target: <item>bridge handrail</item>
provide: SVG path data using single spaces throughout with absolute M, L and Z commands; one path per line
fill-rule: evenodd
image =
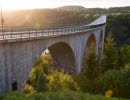
M 29 38 L 33 37 L 46 36 L 51 36 L 65 34 L 80 32 L 87 31 L 89 29 L 91 29 L 101 27 L 106 24 L 104 23 L 96 25 L 79 25 L 73 26 L 57 27 L 53 27 L 43 28 L 45 27 L 37 28 L 29 28 L 29 26 L 26 30 L 22 28 L 16 29 L 9 28 L 7 29 L 5 28 L 2 33 L 0 30 L 1 33 L 0 36 L 0 40 L 8 39 L 21 38 Z

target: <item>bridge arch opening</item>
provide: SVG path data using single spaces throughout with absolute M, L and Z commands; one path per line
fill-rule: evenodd
M 47 82 L 45 75 L 50 75 L 48 74 L 53 73 L 53 69 L 55 69 L 59 71 L 65 70 L 63 71 L 66 72 L 71 75 L 75 75 L 76 73 L 76 62 L 74 54 L 72 48 L 69 46 L 70 45 L 64 42 L 57 42 L 59 43 L 55 43 L 48 47 L 41 55 L 39 59 L 34 65 L 31 71 L 30 72 L 29 76 L 24 86 L 25 92 L 26 90 L 26 86 L 30 85 L 30 84 L 35 87 L 37 86 L 35 82 L 36 82 L 40 79 L 41 81 L 38 82 L 40 82 Z M 22 89 L 24 88 L 22 87 L 21 87 Z M 38 83 L 41 84 L 43 83 Z
M 96 39 L 94 34 L 91 34 L 88 39 L 86 44 L 85 53 L 88 53 L 91 49 L 92 47 L 96 48 Z M 95 50 L 96 50 L 96 49 L 95 48 Z
M 98 44 L 98 57 L 101 58 L 102 54 L 102 47 L 103 43 L 102 45 L 103 41 L 103 31 L 101 29 L 101 31 Z
M 48 61 L 50 64 L 50 62 L 52 63 L 51 66 L 52 68 L 57 70 L 60 71 L 64 70 L 66 72 L 71 75 L 75 75 L 76 73 L 76 61 L 74 53 L 72 49 L 69 44 L 68 44 L 64 42 L 58 42 L 56 43 L 55 43 L 51 45 L 46 49 L 44 50 L 39 59 L 34 65 L 34 66 L 38 65 L 41 60 Z
M 96 55 L 96 39 L 94 34 L 91 34 L 87 40 L 86 47 L 84 51 L 83 60 L 82 65 L 83 67 L 88 56 L 92 51 L 92 49 L 95 53 Z
M 52 45 L 49 47 L 48 48 L 48 49 L 53 60 L 53 65 L 54 69 L 58 69 L 56 70 L 61 71 L 62 69 L 66 72 L 67 72 L 72 75 L 76 73 L 76 62 L 74 54 L 72 48 L 69 46 L 70 45 L 64 42 L 59 42 L 57 43 L 56 43 Z

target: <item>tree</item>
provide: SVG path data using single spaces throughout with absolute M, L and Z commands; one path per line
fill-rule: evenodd
M 114 42 L 114 38 L 112 38 L 112 33 L 109 33 L 108 38 L 107 36 L 104 48 L 104 52 L 102 65 L 103 67 L 103 71 L 105 71 L 109 69 L 119 69 L 117 65 L 118 61 L 118 52 L 116 47 L 116 43 Z
M 82 68 L 83 73 L 86 78 L 91 80 L 98 76 L 99 69 L 98 71 L 99 68 L 98 63 L 99 65 L 96 53 L 96 49 L 94 45 L 93 44 L 89 47 L 90 48 L 86 50 L 85 53 L 84 57 L 83 70 Z
M 27 84 L 28 84 L 33 87 L 34 91 L 39 92 L 46 92 L 48 89 L 48 85 L 47 87 L 48 82 L 49 82 L 45 73 L 44 74 L 44 70 L 41 64 L 33 68 L 32 72 L 31 73 L 27 82 Z
M 51 74 L 53 72 L 52 65 L 52 59 L 50 55 L 41 55 L 39 59 L 34 66 L 31 72 L 27 81 L 27 84 L 25 85 L 29 85 L 24 87 L 26 87 L 26 91 L 30 91 L 30 87 L 31 87 L 35 90 L 33 91 L 40 92 L 44 92 L 48 91 L 48 87 L 49 79 L 48 81 L 47 75 Z
M 118 65 L 122 67 L 123 68 L 126 66 L 124 65 L 130 64 L 130 46 L 125 44 L 126 45 L 122 45 L 119 50 L 118 55 L 119 53 Z
M 99 63 L 100 60 L 96 59 L 98 58 L 96 54 L 96 49 L 94 45 L 92 45 L 94 44 L 90 45 L 89 49 L 86 50 L 85 53 L 84 57 L 83 68 L 79 74 L 76 79 L 77 82 L 80 87 L 81 91 L 85 92 L 94 93 L 95 91 L 95 78 L 99 76 L 100 72 L 100 68 Z

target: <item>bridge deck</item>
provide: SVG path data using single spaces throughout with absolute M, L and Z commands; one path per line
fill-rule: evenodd
M 3 31 L 1 28 L 0 33 L 0 40 L 16 39 L 22 38 L 26 38 L 39 37 L 53 36 L 57 36 L 62 35 L 71 34 L 75 33 L 88 31 L 88 30 L 101 27 L 106 24 L 104 22 L 103 24 L 93 25 L 79 25 L 73 26 L 57 27 L 46 28 L 40 27 L 42 28 L 30 27 L 4 27 Z

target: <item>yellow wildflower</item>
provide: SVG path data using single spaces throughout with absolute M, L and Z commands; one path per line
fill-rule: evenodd
M 106 97 L 111 97 L 113 93 L 113 91 L 112 90 L 108 90 L 107 92 L 106 90 Z

